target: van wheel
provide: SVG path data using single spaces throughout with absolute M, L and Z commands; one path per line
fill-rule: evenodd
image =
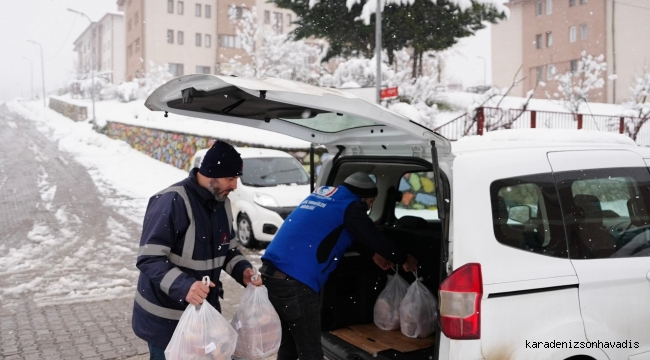
M 256 246 L 257 242 L 254 236 L 252 228 L 252 224 L 250 220 L 247 215 L 241 214 L 238 220 L 237 227 L 237 233 L 239 241 L 244 247 L 248 248 L 252 248 Z
M 578 355 L 574 356 L 570 356 L 572 357 L 565 359 L 568 360 L 595 360 L 592 357 L 584 355 Z

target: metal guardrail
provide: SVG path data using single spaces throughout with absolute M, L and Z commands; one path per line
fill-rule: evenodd
M 486 132 L 504 129 L 546 128 L 561 129 L 581 129 L 613 132 L 625 134 L 626 122 L 638 119 L 632 117 L 566 113 L 560 112 L 513 109 L 506 109 L 486 107 L 478 107 L 473 114 L 467 113 L 456 118 L 434 129 L 438 133 L 453 141 L 465 136 L 476 135 L 481 135 Z M 650 127 L 643 126 L 637 135 L 636 142 L 640 145 L 650 145 Z

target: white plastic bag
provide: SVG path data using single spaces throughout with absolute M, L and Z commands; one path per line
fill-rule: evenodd
M 268 292 L 265 286 L 256 286 L 249 283 L 243 295 L 236 313 L 231 322 L 232 327 L 237 331 L 238 337 L 235 356 L 251 360 L 257 360 L 265 358 L 277 353 L 281 343 L 282 332 L 280 319 L 275 309 L 268 298 Z
M 408 288 L 408 283 L 398 274 L 395 268 L 396 273 L 394 276 L 388 275 L 389 279 L 384 289 L 377 298 L 374 308 L 374 322 L 381 330 L 395 330 L 400 328 L 400 304 L 406 293 Z
M 211 305 L 206 300 L 200 306 L 188 305 L 180 319 L 170 342 L 165 350 L 165 356 L 167 360 L 230 360 L 237 344 L 237 334 L 224 317 Z M 211 280 L 206 275 L 202 280 L 204 284 L 209 285 Z
M 415 272 L 416 280 L 409 287 L 400 307 L 400 325 L 402 333 L 407 336 L 413 338 L 430 336 L 434 331 L 437 319 L 437 300 L 427 287 L 417 278 L 417 272 Z

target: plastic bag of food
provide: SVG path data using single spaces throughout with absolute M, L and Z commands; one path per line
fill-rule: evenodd
M 395 330 L 400 328 L 400 304 L 406 293 L 408 288 L 408 283 L 398 274 L 395 268 L 396 273 L 394 276 L 388 275 L 388 280 L 384 289 L 377 298 L 374 308 L 374 322 L 381 330 Z
M 416 280 L 410 285 L 406 294 L 400 305 L 400 325 L 402 333 L 407 336 L 413 338 L 430 336 L 434 331 L 437 319 L 437 301 L 435 297 L 427 287 L 417 277 L 416 271 Z
M 256 286 L 249 283 L 243 295 L 236 313 L 231 322 L 232 327 L 237 331 L 238 337 L 235 356 L 251 360 L 257 360 L 265 358 L 277 353 L 281 343 L 282 332 L 280 319 L 276 311 L 268 298 L 268 292 L 265 286 Z
M 202 305 L 196 306 L 190 304 L 183 313 L 168 345 L 165 351 L 166 360 L 230 360 L 237 344 L 237 334 L 224 317 L 211 305 L 205 300 Z M 210 281 L 209 276 L 204 276 L 203 284 L 209 285 Z

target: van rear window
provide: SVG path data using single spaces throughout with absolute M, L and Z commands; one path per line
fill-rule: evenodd
M 552 175 L 549 173 L 497 180 L 493 182 L 490 187 L 491 203 L 494 233 L 497 240 L 502 244 L 523 250 L 550 256 L 564 258 L 568 258 L 567 244 L 563 226 L 558 198 Z

